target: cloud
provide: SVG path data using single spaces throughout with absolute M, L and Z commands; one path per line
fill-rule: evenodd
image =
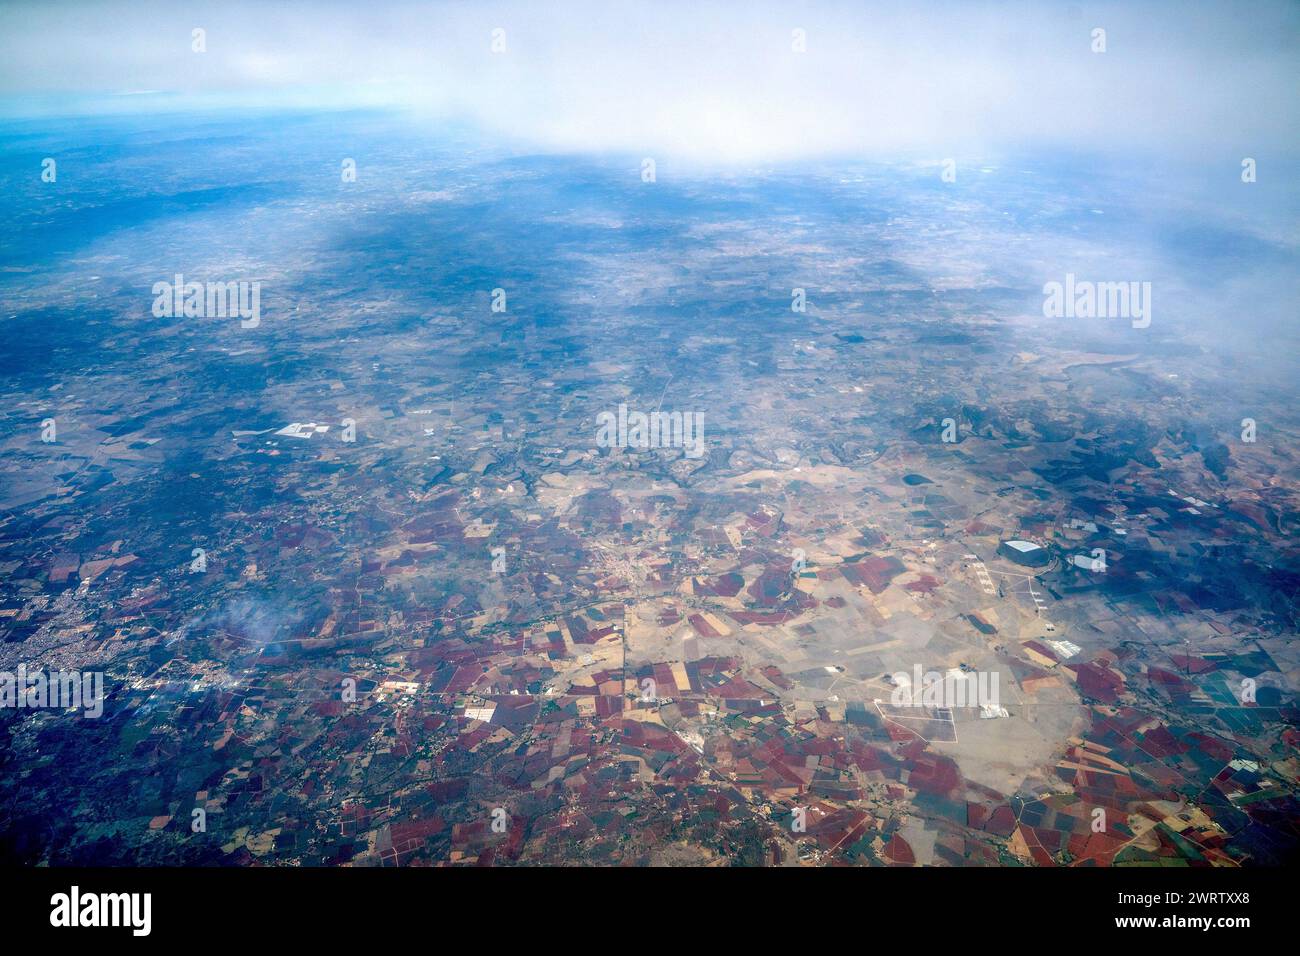
M 304 618 L 302 612 L 285 604 L 278 599 L 267 599 L 248 597 L 238 597 L 227 601 L 223 607 L 205 623 L 213 629 L 247 642 L 259 648 L 274 644 L 287 636 L 287 630 Z
M 691 2 L 419 4 L 370 0 L 363 3 L 87 3 L 60 7 L 24 2 L 0 9 L 0 94 L 116 94 L 138 90 L 170 90 L 172 107 L 193 101 L 320 106 L 387 105 L 407 108 L 427 123 L 464 119 L 529 148 L 747 161 L 919 151 L 951 156 L 1022 147 L 1184 153 L 1215 145 L 1243 156 L 1290 148 L 1300 131 L 1292 100 L 1300 52 L 1300 6 L 1286 3 L 1003 3 L 953 2 L 764 4 Z M 207 53 L 191 52 L 191 30 L 205 29 Z M 1093 53 L 1093 29 L 1106 30 L 1106 53 Z M 504 29 L 506 52 L 491 52 L 492 30 Z M 807 52 L 792 50 L 793 30 L 805 30 Z M 157 98 L 136 96 L 130 107 L 147 108 Z

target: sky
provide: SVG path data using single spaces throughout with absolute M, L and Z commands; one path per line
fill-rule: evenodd
M 1165 3 L 975 2 L 840 3 L 576 2 L 533 3 L 287 2 L 18 2 L 0 5 L 0 114 L 168 109 L 229 105 L 312 107 L 392 106 L 407 109 L 418 122 L 466 121 L 534 149 L 759 161 L 908 152 L 955 156 L 1019 149 L 1081 149 L 1116 154 L 1186 156 L 1209 150 L 1262 157 L 1292 152 L 1300 126 L 1295 104 L 1300 65 L 1300 3 L 1179 0 Z M 204 29 L 206 52 L 192 50 L 193 29 Z M 504 51 L 493 53 L 493 30 L 504 30 Z M 1094 30 L 1105 30 L 1105 52 L 1094 52 Z M 804 30 L 805 52 L 795 51 L 795 30 Z

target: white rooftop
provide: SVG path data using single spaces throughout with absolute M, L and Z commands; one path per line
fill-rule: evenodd
M 1028 541 L 1018 540 L 1010 540 L 1004 543 L 1020 552 L 1025 553 L 1037 550 L 1041 550 L 1041 546 Z

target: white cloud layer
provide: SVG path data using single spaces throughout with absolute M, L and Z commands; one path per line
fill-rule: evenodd
M 469 120 L 535 149 L 615 151 L 703 160 L 773 160 L 916 150 L 956 156 L 1007 148 L 1069 147 L 1114 152 L 1192 152 L 1209 148 L 1244 156 L 1292 149 L 1297 141 L 1296 78 L 1300 73 L 1300 3 L 1187 2 L 1102 4 L 953 2 L 764 4 L 687 2 L 413 3 L 361 0 L 344 3 L 17 3 L 0 7 L 0 89 L 10 112 L 59 106 L 38 94 L 116 94 L 165 90 L 170 104 L 225 101 L 329 106 L 388 104 L 413 108 L 418 116 Z M 205 29 L 207 53 L 191 51 L 191 30 Z M 1093 53 L 1092 30 L 1106 30 L 1106 53 Z M 806 30 L 807 53 L 792 51 L 794 29 Z M 505 30 L 505 53 L 490 51 L 495 28 Z M 147 109 L 157 96 L 117 96 Z

